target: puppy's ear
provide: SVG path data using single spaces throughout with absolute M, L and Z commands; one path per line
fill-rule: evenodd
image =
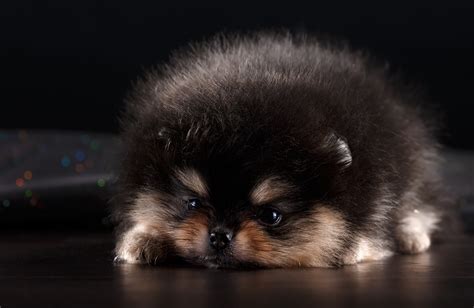
M 348 168 L 352 163 L 352 153 L 350 149 L 347 141 L 344 137 L 337 134 L 333 132 L 331 132 L 326 139 L 326 145 L 337 158 L 337 165 L 344 169 Z

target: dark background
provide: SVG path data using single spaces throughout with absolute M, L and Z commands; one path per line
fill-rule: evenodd
M 220 31 L 236 31 L 287 27 L 293 30 L 304 30 L 346 39 L 355 47 L 369 50 L 380 59 L 387 60 L 396 71 L 400 70 L 407 80 L 423 86 L 430 100 L 442 110 L 445 116 L 445 129 L 441 139 L 449 146 L 474 149 L 474 125 L 472 121 L 474 50 L 474 1 L 416 1 L 387 3 L 383 1 L 371 2 L 349 1 L 345 2 L 319 1 L 303 4 L 292 1 L 285 4 L 257 2 L 250 3 L 239 2 L 201 3 L 196 0 L 194 4 L 149 2 L 145 3 L 118 1 L 62 1 L 1 1 L 0 6 L 0 57 L 1 81 L 0 86 L 1 120 L 0 128 L 53 128 L 117 132 L 118 126 L 116 116 L 122 105 L 122 101 L 133 80 L 146 68 L 166 60 L 172 50 L 192 41 L 202 39 Z

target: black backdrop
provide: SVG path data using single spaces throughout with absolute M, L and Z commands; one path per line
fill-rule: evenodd
M 166 60 L 172 50 L 192 40 L 198 40 L 220 31 L 252 30 L 279 27 L 322 33 L 346 39 L 355 47 L 371 50 L 376 57 L 388 60 L 394 69 L 402 71 L 407 80 L 423 85 L 428 95 L 444 111 L 446 128 L 442 138 L 448 145 L 465 148 L 474 148 L 472 113 L 473 109 L 474 27 L 474 1 L 411 1 L 406 3 L 379 1 L 371 3 L 358 1 L 313 1 L 304 5 L 294 1 L 283 4 L 257 2 L 249 3 L 223 1 L 215 4 L 194 2 L 194 4 L 149 2 L 143 3 L 114 0 L 106 1 L 27 1 L 0 1 L 0 34 L 1 82 L 0 86 L 1 128 L 53 128 L 104 131 L 117 131 L 116 113 L 122 106 L 122 100 L 133 79 L 145 68 Z

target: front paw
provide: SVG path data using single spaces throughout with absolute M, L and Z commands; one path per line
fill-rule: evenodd
M 420 232 L 414 232 L 412 233 L 404 233 L 399 236 L 397 241 L 399 251 L 403 253 L 412 254 L 420 253 L 427 250 L 431 244 L 430 236 L 426 233 Z
M 144 264 L 157 264 L 163 261 L 165 257 L 165 252 L 162 241 L 157 237 L 150 234 L 133 232 L 133 230 L 123 234 L 119 240 L 115 249 L 116 255 L 114 262 L 117 263 Z

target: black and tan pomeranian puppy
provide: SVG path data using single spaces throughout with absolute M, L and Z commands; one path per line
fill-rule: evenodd
M 115 255 L 123 262 L 157 264 L 176 258 L 207 267 L 299 267 L 336 266 L 384 258 L 396 252 L 417 253 L 427 250 L 441 217 L 437 209 L 440 200 L 436 145 L 429 124 L 422 120 L 419 99 L 404 87 L 386 76 L 386 70 L 371 64 L 367 57 L 309 37 L 284 34 L 256 34 L 242 37 L 220 37 L 189 49 L 172 58 L 170 64 L 148 74 L 129 97 L 123 124 L 124 158 L 114 215 L 120 222 Z

